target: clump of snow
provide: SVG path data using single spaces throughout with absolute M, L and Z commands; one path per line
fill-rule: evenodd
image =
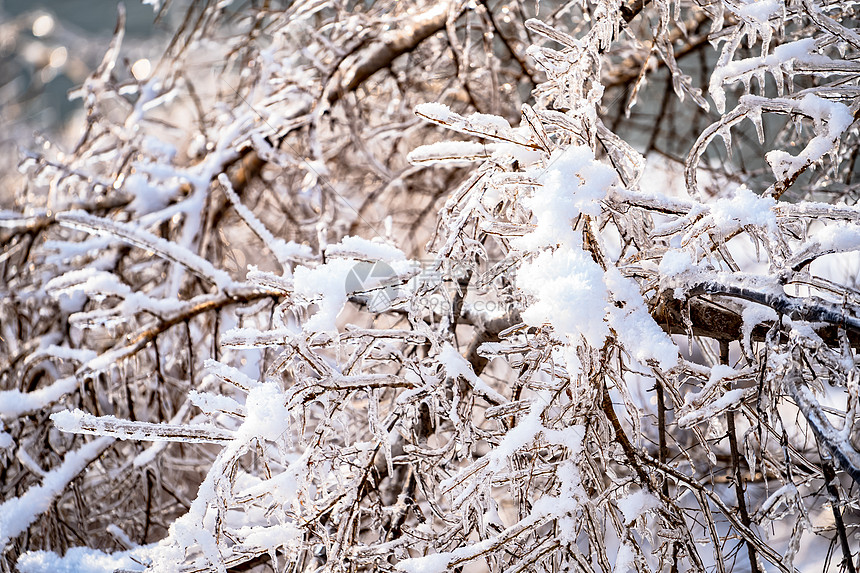
M 416 106 L 415 113 L 429 120 L 442 124 L 448 128 L 463 133 L 491 137 L 495 139 L 509 139 L 503 135 L 512 135 L 512 129 L 508 121 L 499 116 L 479 113 L 474 113 L 465 117 L 451 110 L 448 106 L 438 103 L 424 103 Z
M 624 517 L 625 525 L 630 525 L 647 511 L 655 509 L 660 506 L 659 500 L 652 494 L 644 490 L 637 490 L 637 491 L 623 498 L 617 500 L 617 505 Z
M 336 318 L 347 301 L 346 280 L 348 275 L 355 265 L 355 261 L 351 259 L 333 259 L 322 265 L 312 268 L 297 266 L 294 271 L 294 286 L 296 295 L 305 299 L 308 303 L 316 301 L 318 309 L 315 314 L 304 323 L 303 328 L 306 332 L 325 331 L 336 331 Z
M 234 284 L 228 273 L 215 267 L 211 262 L 188 249 L 176 243 L 157 236 L 134 224 L 117 222 L 113 220 L 94 216 L 82 210 L 76 210 L 57 214 L 57 221 L 64 226 L 88 232 L 119 239 L 128 244 L 152 251 L 167 259 L 177 263 L 201 277 L 210 281 L 220 289 L 224 289 Z
M 151 183 L 143 173 L 133 173 L 126 178 L 123 184 L 123 188 L 135 197 L 129 207 L 133 212 L 140 213 L 150 213 L 164 208 L 177 193 L 179 188 L 179 182 L 175 181 L 170 184 L 163 183 L 159 184 Z
M 744 22 L 744 32 L 747 36 L 749 46 L 753 46 L 756 41 L 756 33 L 762 37 L 762 53 L 766 55 L 773 33 L 773 29 L 768 20 L 776 14 L 785 12 L 784 0 L 741 0 L 740 4 L 730 3 L 723 4 Z
M 819 249 L 826 251 L 838 251 L 843 252 L 860 248 L 860 229 L 854 224 L 834 224 L 825 226 L 816 232 L 813 237 Z
M 849 108 L 844 104 L 827 100 L 812 94 L 808 94 L 799 101 L 779 99 L 779 101 L 797 109 L 805 115 L 813 119 L 815 136 L 796 157 L 782 150 L 774 150 L 767 153 L 765 157 L 771 168 L 777 180 L 790 179 L 807 166 L 822 158 L 834 149 L 845 130 L 853 124 L 854 118 Z
M 245 421 L 237 432 L 237 438 L 249 440 L 255 437 L 271 441 L 275 441 L 290 429 L 290 413 L 286 404 L 287 400 L 282 391 L 275 382 L 265 382 L 250 390 L 245 403 L 246 413 Z
M 356 236 L 346 236 L 338 244 L 326 246 L 325 252 L 327 257 L 334 256 L 343 256 L 343 255 L 370 260 L 387 262 L 405 260 L 406 256 L 400 249 L 377 238 L 370 240 Z
M 524 323 L 534 326 L 549 325 L 574 348 L 583 337 L 590 346 L 600 347 L 610 332 L 610 325 L 620 335 L 621 341 L 635 359 L 641 362 L 655 360 L 663 370 L 677 365 L 679 355 L 676 346 L 651 317 L 635 282 L 625 278 L 613 267 L 606 273 L 581 246 L 581 233 L 574 230 L 572 221 L 580 215 L 597 216 L 601 211 L 601 202 L 616 181 L 616 172 L 605 164 L 595 161 L 591 150 L 583 146 L 571 146 L 552 155 L 544 172 L 537 177 L 539 183 L 532 197 L 523 199 L 523 204 L 530 209 L 536 222 L 533 231 L 511 241 L 516 248 L 526 251 L 540 250 L 537 257 L 522 264 L 517 274 L 517 285 L 536 299 L 521 314 Z M 580 364 L 574 350 L 564 353 L 569 372 L 574 376 L 579 370 Z
M 755 225 L 776 231 L 776 216 L 773 209 L 776 205 L 775 198 L 758 196 L 744 186 L 740 186 L 735 191 L 733 196 L 720 198 L 710 205 L 710 217 L 720 234 L 727 236 L 746 225 Z
M 669 336 L 656 322 L 648 311 L 637 284 L 634 280 L 624 277 L 614 266 L 607 270 L 605 277 L 606 286 L 618 303 L 622 303 L 622 307 L 612 304 L 608 305 L 609 323 L 628 352 L 638 361 L 643 364 L 650 360 L 655 360 L 663 371 L 668 370 L 677 365 L 679 360 L 678 348 Z
M 23 554 L 17 559 L 16 568 L 21 573 L 113 573 L 117 570 L 134 571 L 142 571 L 146 568 L 141 563 L 141 557 L 136 554 L 142 552 L 137 550 L 125 551 L 109 554 L 96 549 L 81 547 L 71 547 L 61 556 L 51 551 L 34 551 Z
M 539 161 L 544 157 L 544 153 L 537 149 L 516 143 L 501 141 L 495 144 L 494 151 L 494 155 L 509 155 L 520 162 L 521 166 L 527 166 Z M 521 126 L 511 130 L 523 141 L 527 141 L 531 138 L 531 134 L 527 127 Z
M 661 276 L 668 277 L 682 275 L 695 270 L 696 266 L 692 259 L 690 253 L 685 250 L 679 249 L 671 249 L 665 252 L 659 264 L 658 270 Z
M 567 335 L 571 343 L 576 344 L 578 336 L 583 336 L 589 344 L 600 347 L 610 332 L 603 318 L 606 314 L 607 292 L 603 279 L 603 271 L 582 249 L 560 248 L 553 251 L 549 250 L 543 251 L 533 260 L 522 265 L 517 274 L 517 285 L 537 300 L 521 313 L 523 321 L 532 326 L 551 325 L 559 335 Z
M 421 115 L 438 122 L 444 123 L 448 121 L 452 112 L 448 106 L 440 103 L 432 102 L 418 104 L 415 109 L 416 114 Z
M 524 250 L 533 250 L 565 244 L 571 246 L 579 245 L 581 241 L 579 234 L 572 230 L 572 221 L 581 214 L 596 216 L 601 212 L 600 202 L 618 177 L 612 168 L 595 160 L 590 148 L 583 146 L 571 146 L 563 150 L 554 152 L 548 161 L 548 165 L 542 173 L 536 174 L 538 183 L 533 196 L 522 200 L 523 205 L 531 210 L 537 223 L 533 232 L 513 240 L 514 247 Z
M 763 25 L 767 25 L 769 18 L 780 11 L 784 10 L 785 6 L 782 0 L 756 0 L 745 3 L 737 8 L 737 13 L 746 19 L 751 19 Z M 726 6 L 733 9 L 733 4 L 728 3 Z
M 482 472 L 483 476 L 501 471 L 510 463 L 511 457 L 517 450 L 530 443 L 542 434 L 548 443 L 562 445 L 569 449 L 569 458 L 559 465 L 556 472 L 559 482 L 558 495 L 546 494 L 535 502 L 529 515 L 492 537 L 445 552 L 400 561 L 394 568 L 409 573 L 429 573 L 447 571 L 452 560 L 460 562 L 477 558 L 512 532 L 519 532 L 552 519 L 556 519 L 558 539 L 563 543 L 574 543 L 577 536 L 577 513 L 588 498 L 583 486 L 576 459 L 581 454 L 585 428 L 577 425 L 561 430 L 549 430 L 542 425 L 541 418 L 547 396 L 539 396 L 532 404 L 528 414 L 521 419 L 516 427 L 508 431 L 498 446 L 480 460 L 461 472 L 468 475 L 486 459 Z M 458 481 L 459 477 L 455 475 L 440 484 L 443 489 Z M 455 505 L 463 502 L 464 493 L 455 500 Z
M 220 412 L 229 412 L 244 413 L 244 407 L 236 400 L 226 395 L 208 392 L 200 392 L 196 390 L 191 390 L 188 395 L 190 403 L 205 413 L 211 415 Z
M 731 367 L 726 365 L 717 364 L 711 368 L 708 381 L 699 392 L 692 392 L 687 395 L 685 401 L 686 405 L 692 405 L 697 406 L 717 387 L 718 383 L 729 377 L 736 375 L 737 371 Z
M 165 162 L 172 162 L 177 153 L 177 149 L 173 144 L 164 141 L 153 135 L 148 135 L 143 138 L 142 145 L 142 150 L 146 153 L 154 156 Z
M 542 404 L 536 399 L 527 415 L 523 417 L 513 429 L 507 432 L 501 442 L 486 455 L 489 461 L 488 468 L 489 472 L 498 472 L 505 468 L 513 458 L 514 454 L 521 448 L 535 439 L 544 429 L 541 420 Z
M 37 411 L 55 402 L 65 395 L 76 390 L 79 384 L 75 376 L 69 376 L 58 380 L 48 386 L 29 392 L 21 392 L 17 390 L 0 391 L 0 416 L 9 419 L 13 419 L 27 413 Z
M 275 549 L 289 543 L 297 541 L 302 539 L 303 531 L 292 523 L 285 523 L 269 526 L 243 527 L 236 531 L 239 537 L 244 537 L 244 543 L 253 546 Z
M 416 270 L 415 263 L 407 259 L 401 250 L 382 241 L 373 241 L 357 237 L 346 237 L 337 244 L 328 246 L 324 249 L 328 257 L 326 263 L 315 267 L 299 266 L 294 269 L 293 292 L 307 304 L 316 303 L 318 311 L 303 324 L 304 332 L 327 332 L 336 330 L 336 319 L 349 297 L 354 293 L 383 288 L 402 278 L 406 281 Z

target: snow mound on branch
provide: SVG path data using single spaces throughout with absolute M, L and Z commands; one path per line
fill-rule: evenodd
M 581 238 L 572 228 L 571 222 L 581 214 L 596 216 L 601 212 L 600 203 L 616 180 L 616 172 L 610 167 L 595 160 L 590 148 L 583 146 L 572 146 L 552 154 L 544 171 L 536 177 L 540 184 L 532 197 L 523 200 L 523 204 L 532 211 L 537 223 L 535 231 L 513 241 L 516 247 L 523 250 L 532 250 L 560 245 L 579 246 Z
M 358 237 L 345 237 L 341 242 L 326 248 L 327 262 L 316 267 L 296 266 L 294 273 L 294 292 L 308 304 L 316 302 L 318 311 L 303 324 L 304 332 L 329 332 L 337 330 L 336 320 L 347 301 L 349 296 L 356 292 L 377 289 L 412 272 L 415 266 L 400 249 L 382 242 L 372 241 Z M 386 272 L 376 273 L 360 273 L 359 280 L 349 280 L 350 274 L 354 275 L 366 265 L 368 261 L 375 263 L 384 263 L 380 268 Z
M 624 517 L 624 521 L 626 525 L 630 525 L 647 511 L 660 507 L 660 502 L 655 496 L 643 490 L 640 490 L 616 501 L 617 504 Z
M 677 347 L 650 316 L 636 282 L 623 276 L 612 266 L 606 273 L 582 247 L 581 232 L 574 229 L 574 220 L 581 215 L 598 216 L 601 212 L 601 202 L 616 182 L 616 174 L 612 168 L 596 160 L 590 148 L 582 146 L 572 146 L 553 154 L 544 172 L 537 177 L 539 184 L 532 197 L 523 200 L 536 221 L 534 231 L 512 241 L 515 247 L 527 251 L 540 251 L 537 257 L 522 264 L 517 274 L 517 285 L 535 299 L 522 314 L 523 321 L 532 326 L 550 325 L 556 333 L 571 346 L 576 346 L 583 338 L 591 347 L 600 347 L 611 333 L 610 326 L 618 332 L 622 342 L 637 361 L 656 360 L 662 369 L 669 369 L 678 363 Z M 572 376 L 579 372 L 580 364 L 575 352 L 565 352 L 568 370 Z
M 544 251 L 534 260 L 523 265 L 517 275 L 517 283 L 525 291 L 535 296 L 536 300 L 522 314 L 523 321 L 534 326 L 551 325 L 557 332 L 575 338 L 581 335 L 593 346 L 601 346 L 609 331 L 604 321 L 607 293 L 603 278 L 603 271 L 585 252 L 568 248 L 560 248 L 554 251 Z

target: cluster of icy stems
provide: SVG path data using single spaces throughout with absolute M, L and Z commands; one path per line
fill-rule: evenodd
M 51 189 L 40 209 L 2 213 L 1 226 L 21 235 L 48 228 L 57 233 L 40 254 L 45 273 L 30 279 L 44 291 L 31 297 L 61 310 L 72 334 L 45 335 L 25 361 L 43 364 L 53 383 L 30 391 L 8 390 L 0 394 L 2 448 L 28 437 L 22 419 L 51 412 L 52 431 L 99 437 L 64 443 L 63 458 L 45 473 L 20 444 L 16 459 L 42 482 L 0 503 L 0 544 L 5 548 L 29 529 L 75 483 L 84 490 L 140 472 L 158 472 L 184 454 L 205 474 L 196 492 L 172 483 L 185 507 L 155 544 L 136 546 L 116 522 L 105 528 L 126 551 L 28 552 L 17 561 L 22 572 L 67 567 L 93 570 L 222 571 L 266 557 L 275 569 L 443 571 L 472 563 L 495 570 L 726 570 L 725 543 L 734 538 L 749 548 L 749 566 L 792 571 L 795 552 L 815 526 L 813 483 L 836 469 L 856 480 L 860 469 L 852 434 L 858 389 L 852 351 L 860 325 L 850 309 L 857 301 L 837 276 L 809 273 L 809 264 L 826 255 L 860 249 L 857 211 L 853 207 L 776 201 L 805 171 L 830 155 L 834 172 L 855 116 L 843 100 L 857 97 L 857 61 L 834 52 L 860 50 L 856 33 L 839 23 L 849 10 L 815 1 L 706 4 L 724 46 L 708 90 L 722 116 L 694 142 L 686 166 L 687 197 L 641 191 L 647 160 L 601 122 L 603 63 L 629 23 L 619 2 L 598 1 L 580 38 L 536 19 L 523 25 L 544 39 L 527 51 L 545 77 L 521 112 L 519 128 L 497 115 L 458 112 L 438 102 L 416 105 L 417 116 L 468 138 L 414 147 L 411 165 L 471 166 L 440 210 L 432 270 L 495 260 L 481 281 L 498 286 L 507 311 L 493 314 L 467 306 L 475 273 L 458 282 L 451 311 L 441 314 L 418 303 L 444 286 L 422 278 L 420 266 L 398 247 L 391 229 L 370 241 L 344 233 L 341 218 L 362 219 L 367 210 L 339 207 L 350 173 L 330 173 L 337 136 L 350 137 L 388 187 L 405 190 L 351 127 L 339 132 L 326 122 L 340 101 L 354 115 L 351 95 L 366 65 L 407 52 L 444 27 L 461 59 L 474 45 L 455 45 L 460 5 L 404 12 L 377 41 L 363 34 L 371 15 L 299 3 L 267 25 L 276 32 L 262 51 L 247 38 L 234 38 L 230 57 L 248 50 L 229 105 L 214 108 L 212 127 L 182 162 L 173 146 L 146 133 L 148 120 L 178 92 L 190 45 L 206 45 L 218 9 L 206 6 L 150 81 L 125 87 L 111 83 L 123 35 L 118 34 L 102 66 L 81 90 L 93 129 L 71 156 L 29 155 L 21 166 L 33 183 Z M 813 134 L 795 155 L 777 148 L 766 155 L 777 181 L 757 194 L 740 185 L 712 198 L 699 190 L 700 160 L 717 134 L 731 150 L 731 128 L 749 118 L 763 141 L 763 112 L 811 118 Z M 238 170 L 251 168 L 253 160 L 283 170 L 270 184 L 298 188 L 288 215 L 309 233 L 296 242 L 281 238 L 263 209 L 246 205 Z M 215 201 L 231 209 L 280 269 L 227 273 L 211 248 Z M 653 47 L 670 71 L 678 97 L 709 107 L 675 60 L 669 28 L 682 22 L 682 3 L 659 1 Z M 767 73 L 777 80 L 779 98 L 747 94 L 727 113 L 725 87 L 756 77 L 763 91 Z M 810 377 L 828 378 L 847 405 L 835 426 L 811 389 Z M 708 479 L 729 463 L 742 501 L 744 479 L 758 496 L 730 508 L 725 489 Z M 125 121 L 112 125 L 104 101 L 137 90 Z M 851 81 L 793 92 L 793 76 L 802 73 L 821 78 L 848 76 Z M 114 417 L 116 388 L 146 404 Z M 718 349 L 697 338 L 701 355 L 693 360 L 684 337 L 719 337 Z M 762 46 L 760 57 L 736 58 L 743 37 Z M 812 37 L 791 41 L 790 35 L 804 16 L 814 24 Z M 786 543 L 765 526 L 778 519 L 790 524 Z M 727 365 L 729 337 L 739 341 L 736 367 Z M 798 410 L 799 427 L 784 424 L 784 408 Z M 379 41 L 364 57 L 349 58 L 367 42 Z M 740 316 L 736 333 L 713 331 Z M 105 383 L 111 398 L 87 397 Z M 354 65 L 341 84 L 340 63 Z M 146 254 L 126 260 L 128 246 Z M 313 46 L 295 53 L 296 41 Z

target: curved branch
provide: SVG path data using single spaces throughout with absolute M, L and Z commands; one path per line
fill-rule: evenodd
M 382 40 L 366 50 L 345 74 L 341 81 L 332 83 L 335 87 L 326 94 L 325 99 L 329 105 L 333 105 L 344 95 L 356 89 L 366 80 L 379 71 L 391 65 L 397 57 L 413 50 L 422 42 L 444 28 L 451 6 L 451 2 L 443 2 L 433 5 L 425 11 L 399 22 L 395 28 L 382 36 Z
M 815 436 L 818 443 L 823 446 L 832 456 L 837 465 L 851 477 L 856 483 L 860 485 L 860 455 L 840 432 L 831 424 L 808 385 L 804 382 L 801 370 L 794 363 L 790 370 L 785 374 L 783 381 L 786 389 L 806 419 Z

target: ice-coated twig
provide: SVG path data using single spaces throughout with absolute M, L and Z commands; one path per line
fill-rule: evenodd
M 233 282 L 228 273 L 215 267 L 212 263 L 172 242 L 163 239 L 133 225 L 94 216 L 82 211 L 69 211 L 57 215 L 57 219 L 62 225 L 92 233 L 115 237 L 127 243 L 156 253 L 165 258 L 181 265 L 203 278 L 208 280 L 220 289 L 230 286 Z
M 234 437 L 234 433 L 211 425 L 197 424 L 178 424 L 156 423 L 122 420 L 112 416 L 97 416 L 76 410 L 56 412 L 51 417 L 56 427 L 62 431 L 66 432 L 99 436 L 109 436 L 116 439 L 125 440 L 182 442 L 193 443 L 212 443 L 221 444 L 231 441 Z
M 114 443 L 114 439 L 110 437 L 103 437 L 82 445 L 77 449 L 66 453 L 61 464 L 44 475 L 41 485 L 30 487 L 22 496 L 9 498 L 0 504 L 0 552 L 4 551 L 9 541 L 27 529 L 41 514 L 49 509 L 55 501 L 82 472 Z
M 747 287 L 740 285 L 725 284 L 717 281 L 704 281 L 689 286 L 688 293 L 693 296 L 704 294 L 719 295 L 738 298 L 748 301 L 764 305 L 793 320 L 809 322 L 821 322 L 840 326 L 855 333 L 860 331 L 860 318 L 848 315 L 842 307 L 813 297 L 794 297 L 774 291 L 757 290 L 753 287 Z

